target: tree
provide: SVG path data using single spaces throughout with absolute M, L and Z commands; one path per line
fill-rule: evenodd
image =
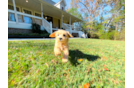
M 125 0 L 71 0 L 71 6 L 72 8 L 75 8 L 75 9 L 73 9 L 74 12 L 73 13 L 75 16 L 78 16 L 78 14 L 75 14 L 75 10 L 76 12 L 79 11 L 80 14 L 83 14 L 81 15 L 82 16 L 82 20 L 84 20 L 84 22 L 83 22 L 83 28 L 84 28 L 84 30 L 86 30 L 86 32 L 88 32 L 90 35 L 96 33 L 96 32 L 100 32 L 100 30 L 104 31 L 103 35 L 105 33 L 106 34 L 107 33 L 113 32 L 111 33 L 112 36 L 112 33 L 115 33 L 114 31 L 118 32 L 118 33 L 116 33 L 117 34 L 120 32 L 120 33 L 122 32 L 122 34 L 120 34 L 124 36 L 124 34 L 123 33 L 126 33 L 124 32 L 125 31 Z M 105 17 L 106 16 L 106 14 L 111 14 L 111 16 L 110 17 Z M 105 9 L 109 7 L 110 9 Z M 77 11 L 76 11 L 76 8 L 77 8 Z M 70 10 L 70 12 L 73 10 Z M 123 36 L 122 38 L 124 38 Z
M 83 19 L 77 8 L 73 8 L 69 9 L 68 7 L 67 12 L 81 19 Z M 83 29 L 84 25 L 84 22 L 75 22 L 75 26 L 80 27 Z

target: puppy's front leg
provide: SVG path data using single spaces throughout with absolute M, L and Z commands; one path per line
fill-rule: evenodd
M 68 48 L 65 48 L 63 51 L 63 57 L 62 62 L 68 62 L 68 57 L 69 53 Z
M 61 50 L 57 47 L 55 47 L 54 50 L 55 56 L 61 55 Z

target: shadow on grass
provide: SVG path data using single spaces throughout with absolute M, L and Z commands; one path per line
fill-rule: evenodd
M 81 51 L 77 49 L 75 50 L 69 50 L 69 57 L 70 55 L 69 61 L 70 61 L 72 65 L 76 66 L 80 64 L 78 61 L 78 59 L 87 59 L 89 61 L 94 61 L 98 59 L 99 58 L 101 58 L 99 56 L 95 55 L 91 55 L 85 54 Z

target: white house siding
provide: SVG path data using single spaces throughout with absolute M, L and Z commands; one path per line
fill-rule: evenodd
M 56 7 L 60 9 L 60 5 L 59 3 Z
M 62 1 L 60 4 L 60 8 L 61 10 L 63 6 L 64 9 L 62 10 L 65 10 L 65 5 Z

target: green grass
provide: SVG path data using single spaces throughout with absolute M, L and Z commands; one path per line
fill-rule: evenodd
M 61 59 L 60 58 L 62 57 L 55 57 L 53 52 L 54 46 L 54 40 L 41 40 L 21 41 L 8 41 L 8 84 L 9 88 L 62 88 L 83 88 L 83 84 L 89 83 L 91 88 L 124 88 L 125 86 L 125 42 L 123 41 L 102 40 L 94 39 L 72 39 L 70 40 L 69 41 L 69 49 L 70 53 L 69 58 L 69 62 L 67 63 L 62 63 Z M 79 59 L 84 59 L 82 60 L 77 60 Z M 107 67 L 108 71 L 104 69 L 106 69 Z

